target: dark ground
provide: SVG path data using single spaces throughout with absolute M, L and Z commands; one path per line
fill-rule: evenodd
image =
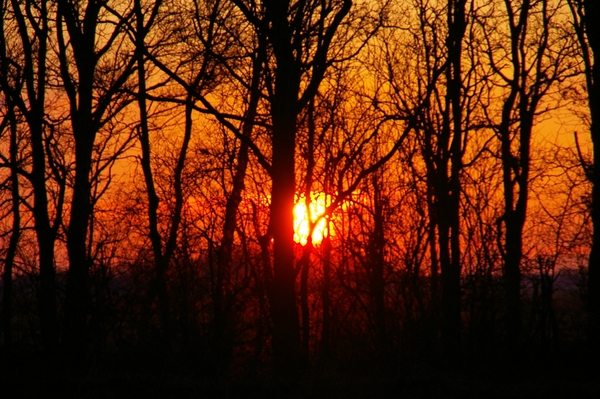
M 341 367 L 329 367 L 309 372 L 285 382 L 277 382 L 267 377 L 207 377 L 206 371 L 199 371 L 197 366 L 186 367 L 180 364 L 158 367 L 151 361 L 117 361 L 94 367 L 85 372 L 68 370 L 54 362 L 51 366 L 41 359 L 20 357 L 9 359 L 4 355 L 0 372 L 0 399 L 56 398 L 67 399 L 101 399 L 142 398 L 146 399 L 231 398 L 400 398 L 404 399 L 481 398 L 600 398 L 600 372 L 574 357 L 542 362 L 538 360 L 522 362 L 516 367 L 506 367 L 496 363 L 439 368 L 420 365 L 406 366 L 404 370 L 364 371 L 348 370 L 340 371 Z

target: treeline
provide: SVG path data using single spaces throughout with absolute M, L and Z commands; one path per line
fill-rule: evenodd
M 598 15 L 595 2 L 579 0 L 450 0 L 446 1 L 324 0 L 152 0 L 4 0 L 0 5 L 0 130 L 2 302 L 2 350 L 4 354 L 37 353 L 83 370 L 108 358 L 174 359 L 209 372 L 290 375 L 313 366 L 353 368 L 422 363 L 454 364 L 461 359 L 501 359 L 514 363 L 523 357 L 597 348 L 600 291 L 596 226 L 600 226 L 598 151 L 598 69 L 594 67 L 600 36 L 589 15 Z M 300 242 L 292 210 L 298 201 L 306 204 L 308 233 Z

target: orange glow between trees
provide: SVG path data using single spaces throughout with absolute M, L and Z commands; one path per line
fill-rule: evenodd
M 325 213 L 327 204 L 325 195 L 321 193 L 313 195 L 309 207 L 307 208 L 305 197 L 301 195 L 293 209 L 294 217 L 294 241 L 302 245 L 307 244 L 311 228 L 312 227 L 312 244 L 320 244 L 324 237 L 328 235 L 327 228 L 327 219 L 321 217 Z

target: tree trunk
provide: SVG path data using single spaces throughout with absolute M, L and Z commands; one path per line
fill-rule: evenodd
M 139 137 L 142 151 L 141 164 L 145 181 L 148 200 L 149 238 L 151 242 L 154 258 L 154 275 L 150 283 L 143 323 L 143 327 L 148 328 L 150 312 L 155 299 L 158 299 L 158 316 L 160 321 L 161 333 L 161 350 L 168 352 L 171 346 L 171 327 L 170 304 L 167 282 L 167 275 L 171 254 L 174 249 L 181 209 L 181 173 L 185 158 L 185 154 L 191 133 L 191 99 L 188 95 L 185 112 L 185 135 L 176 172 L 174 177 L 175 185 L 176 209 L 173 216 L 171 233 L 168 241 L 167 248 L 163 248 L 163 241 L 158 228 L 158 216 L 159 198 L 156 191 L 151 163 L 150 135 L 148 118 L 147 101 L 146 72 L 144 56 L 145 50 L 145 39 L 147 31 L 144 22 L 144 15 L 140 1 L 136 0 L 133 5 L 136 17 L 136 58 L 138 77 L 138 105 L 140 114 Z M 160 3 L 157 3 L 149 19 L 153 18 Z
M 302 334 L 301 338 L 303 359 L 307 363 L 310 355 L 309 351 L 310 349 L 310 312 L 308 300 L 308 284 L 311 259 L 311 254 L 313 247 L 311 233 L 307 238 L 307 243 L 303 249 L 302 259 L 299 261 L 300 273 L 300 299 L 301 317 L 302 323 L 301 328 Z
M 293 212 L 295 192 L 295 154 L 298 107 L 298 95 L 300 87 L 300 72 L 293 53 L 291 31 L 288 21 L 288 1 L 265 1 L 265 11 L 268 21 L 272 24 L 271 28 L 273 49 L 277 65 L 275 76 L 275 88 L 271 105 L 272 127 L 272 185 L 269 229 L 274 239 L 273 270 L 273 278 L 270 284 L 269 298 L 273 328 L 273 338 L 272 343 L 276 369 L 282 377 L 290 377 L 299 369 L 301 360 L 300 330 L 295 288 L 296 272 L 294 262 L 294 241 Z
M 89 333 L 88 328 L 88 317 L 91 306 L 90 279 L 89 275 L 90 261 L 87 255 L 88 228 L 92 213 L 91 184 L 90 177 L 94 142 L 103 116 L 102 107 L 108 107 L 106 99 L 95 99 L 95 73 L 99 56 L 96 52 L 96 31 L 102 3 L 89 2 L 85 9 L 80 9 L 70 0 L 58 0 L 59 19 L 57 28 L 59 47 L 59 59 L 62 78 L 69 101 L 71 122 L 73 132 L 75 151 L 75 172 L 70 209 L 70 217 L 66 235 L 69 266 L 67 277 L 65 312 L 65 345 L 72 362 L 71 366 L 76 370 L 87 362 Z M 77 73 L 75 82 L 70 71 L 72 61 L 67 55 L 67 45 L 72 47 Z M 68 30 L 69 41 L 64 41 L 64 27 Z M 85 19 L 85 27 L 81 24 L 79 18 Z
M 13 337 L 12 332 L 13 300 L 13 267 L 21 232 L 20 198 L 18 174 L 17 170 L 18 162 L 17 123 L 14 112 L 13 102 L 7 99 L 7 115 L 10 131 L 10 160 L 11 174 L 10 178 L 11 186 L 11 202 L 12 226 L 10 235 L 9 244 L 6 255 L 4 269 L 2 276 L 3 289 L 2 308 L 2 329 L 4 337 L 4 347 L 7 353 L 11 353 Z
M 588 41 L 593 53 L 591 62 L 592 66 L 591 71 L 586 71 L 590 75 L 588 79 L 588 89 L 591 124 L 590 130 L 593 144 L 593 151 L 594 157 L 592 179 L 592 210 L 591 214 L 593 226 L 593 242 L 588 264 L 588 307 L 591 315 L 589 336 L 592 347 L 597 355 L 600 351 L 600 221 L 600 104 L 600 49 L 600 26 L 595 19 L 600 14 L 600 4 L 593 0 L 583 0 L 585 12 L 585 24 Z
M 39 18 L 36 26 L 32 29 L 36 31 L 35 49 L 33 44 L 34 40 L 27 35 L 32 31 L 27 23 L 33 24 L 33 19 L 26 18 L 18 1 L 11 1 L 14 14 L 19 26 L 19 37 L 22 43 L 24 60 L 23 77 L 27 94 L 27 101 L 18 87 L 10 87 L 7 79 L 8 75 L 7 71 L 2 71 L 2 87 L 12 103 L 25 115 L 31 141 L 32 168 L 29 177 L 33 192 L 33 215 L 39 255 L 39 277 L 40 287 L 38 296 L 40 325 L 44 350 L 50 355 L 58 346 L 58 336 L 54 255 L 54 244 L 56 236 L 56 228 L 51 226 L 48 205 L 48 198 L 46 184 L 46 154 L 44 148 L 43 132 L 45 109 L 46 67 L 47 37 L 49 32 L 47 2 L 42 0 L 39 4 Z M 62 212 L 60 198 L 56 210 L 55 227 L 60 223 Z M 2 59 L 7 60 L 6 48 L 2 46 Z M 4 69 L 9 62 L 2 62 Z M 30 3 L 24 7 L 33 7 Z M 4 39 L 4 30 L 1 35 Z
M 329 225 L 327 229 L 328 234 L 323 239 L 321 246 L 323 254 L 323 271 L 322 294 L 322 328 L 320 344 L 320 355 L 322 359 L 326 361 L 329 359 L 331 352 L 330 348 L 331 342 L 331 299 L 330 295 L 331 277 L 331 240 L 329 236 Z
M 282 89 L 273 105 L 273 163 L 270 227 L 274 241 L 273 272 L 273 279 L 270 285 L 270 303 L 273 322 L 273 348 L 277 369 L 283 372 L 292 371 L 298 367 L 301 356 L 298 314 L 296 303 L 295 281 L 296 273 L 294 265 L 293 212 L 295 189 L 295 170 L 294 166 L 295 150 L 295 129 L 296 115 L 287 111 L 295 109 L 295 102 L 285 98 L 286 93 Z M 286 80 L 283 73 L 278 73 L 278 80 L 282 81 Z
M 449 142 L 449 157 L 451 161 L 447 186 L 441 198 L 439 213 L 440 221 L 440 262 L 442 269 L 442 304 L 444 349 L 449 360 L 453 361 L 457 360 L 460 353 L 461 321 L 461 288 L 460 284 L 461 266 L 460 231 L 460 174 L 463 168 L 462 161 L 463 152 L 462 143 L 464 134 L 463 130 L 462 87 L 462 44 L 466 27 L 465 5 L 467 0 L 449 0 L 447 20 L 448 28 L 448 36 L 446 43 L 448 54 L 448 65 L 446 71 L 447 84 L 443 128 L 444 134 Z
M 233 179 L 233 186 L 226 204 L 222 239 L 217 256 L 217 273 L 213 296 L 214 318 L 214 336 L 215 348 L 214 362 L 218 363 L 219 367 L 225 367 L 232 355 L 232 341 L 227 338 L 228 313 L 227 299 L 225 292 L 228 286 L 227 276 L 231 268 L 234 234 L 237 224 L 237 214 L 245 186 L 245 181 L 249 158 L 249 147 L 247 141 L 241 141 L 237 157 L 237 163 Z M 242 135 L 250 140 L 254 126 L 260 94 L 259 88 L 263 64 L 265 56 L 264 51 L 260 48 L 253 63 L 253 75 L 250 87 L 250 97 L 248 107 L 245 113 L 242 128 Z
M 370 272 L 370 294 L 371 304 L 375 321 L 375 332 L 376 340 L 375 344 L 379 360 L 385 363 L 386 358 L 389 354 L 389 346 L 386 322 L 384 290 L 384 249 L 385 245 L 384 230 L 384 206 L 377 172 L 373 175 L 374 205 L 374 230 L 372 234 L 370 246 L 370 257 L 369 261 L 371 265 Z
M 90 308 L 90 295 L 89 260 L 87 256 L 87 244 L 89 220 L 91 216 L 91 186 L 90 179 L 92 147 L 95 135 L 92 122 L 91 114 L 86 112 L 81 115 L 74 115 L 73 120 L 76 153 L 75 160 L 75 182 L 73 190 L 68 229 L 67 234 L 67 246 L 69 261 L 69 267 L 67 277 L 65 320 L 65 337 L 67 349 L 75 362 L 86 361 L 87 355 L 89 334 L 87 321 Z

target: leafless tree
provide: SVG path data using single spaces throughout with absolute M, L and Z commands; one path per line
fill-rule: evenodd
M 84 3 L 68 0 L 59 0 L 58 5 L 58 19 L 56 28 L 58 47 L 58 59 L 62 83 L 69 105 L 69 113 L 74 143 L 74 180 L 69 210 L 68 226 L 66 230 L 69 267 L 66 294 L 66 314 L 65 339 L 75 359 L 84 359 L 87 355 L 88 325 L 87 321 L 91 306 L 89 274 L 90 264 L 88 253 L 89 228 L 93 210 L 91 173 L 93 168 L 96 139 L 109 120 L 119 113 L 132 99 L 121 90 L 134 71 L 135 58 L 126 54 L 126 39 L 123 33 L 125 22 L 113 16 L 108 3 L 96 0 L 91 0 Z
M 31 149 L 31 171 L 18 170 L 31 182 L 34 197 L 32 209 L 39 252 L 39 277 L 40 281 L 39 310 L 41 330 L 44 346 L 49 351 L 56 349 L 58 342 L 58 335 L 54 248 L 58 230 L 62 221 L 62 209 L 64 198 L 64 176 L 57 176 L 53 171 L 50 175 L 59 178 L 59 185 L 55 203 L 49 200 L 48 175 L 48 168 L 55 166 L 51 151 L 48 145 L 52 140 L 52 129 L 46 117 L 47 113 L 46 102 L 48 87 L 48 49 L 51 18 L 56 11 L 52 3 L 46 1 L 21 3 L 14 1 L 4 8 L 2 47 L 2 90 L 18 112 L 24 116 L 29 134 Z M 18 36 L 6 36 L 8 27 L 19 32 Z M 61 174 L 57 168 L 52 170 Z M 6 14 L 10 9 L 10 17 Z
M 594 347 L 598 349 L 598 337 L 600 330 L 600 238 L 600 188 L 600 163 L 595 158 L 600 152 L 600 87 L 598 83 L 600 79 L 600 71 L 598 58 L 600 53 L 600 28 L 595 24 L 592 16 L 597 15 L 600 11 L 598 3 L 590 0 L 571 0 L 567 2 L 571 10 L 572 20 L 578 38 L 583 63 L 591 121 L 590 131 L 593 147 L 594 159 L 589 170 L 589 176 L 592 183 L 592 200 L 591 211 L 593 227 L 593 242 L 588 265 L 588 304 L 591 315 L 590 328 L 590 337 Z
M 543 99 L 558 82 L 565 79 L 570 71 L 566 70 L 566 59 L 572 46 L 559 27 L 560 3 L 548 1 L 531 2 L 525 1 L 517 6 L 506 1 L 498 16 L 493 14 L 488 20 L 493 22 L 494 27 L 484 25 L 486 41 L 486 51 L 492 75 L 499 77 L 498 86 L 494 86 L 494 90 L 505 88 L 502 98 L 502 108 L 498 117 L 490 115 L 494 111 L 488 110 L 488 116 L 492 117 L 491 124 L 500 142 L 500 157 L 502 161 L 504 212 L 498 223 L 500 250 L 503 257 L 506 301 L 506 325 L 510 346 L 517 348 L 521 333 L 521 307 L 520 303 L 521 275 L 520 267 L 523 254 L 523 229 L 526 220 L 529 192 L 532 136 L 534 127 L 542 111 L 541 107 Z M 504 64 L 508 59 L 511 63 L 509 68 Z M 506 26 L 498 23 L 505 18 Z M 494 36 L 498 37 L 499 42 L 494 41 Z

